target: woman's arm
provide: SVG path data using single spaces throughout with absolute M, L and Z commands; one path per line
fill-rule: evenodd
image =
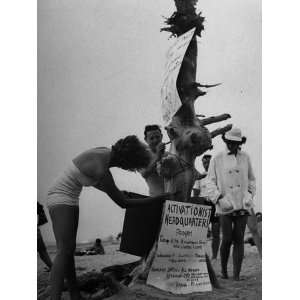
M 173 196 L 169 193 L 162 194 L 154 197 L 138 198 L 134 198 L 134 199 L 126 197 L 124 193 L 119 190 L 115 184 L 114 180 L 110 172 L 107 172 L 105 176 L 101 178 L 101 179 L 98 184 L 94 185 L 94 187 L 106 193 L 116 204 L 122 208 L 127 208 L 141 206 L 153 203 L 159 201 L 163 201 L 169 199 Z
M 160 202 L 164 202 L 166 200 L 171 200 L 173 196 L 171 193 L 165 193 L 155 196 L 143 198 L 125 198 L 126 207 L 125 208 L 135 207 L 148 205 L 154 203 Z
M 253 170 L 250 158 L 248 155 L 248 191 L 254 196 L 256 192 L 256 179 Z
M 213 158 L 210 163 L 208 173 L 206 179 L 207 193 L 209 200 L 215 204 L 216 204 L 221 197 L 221 193 L 218 189 L 217 182 L 217 178 L 216 165 L 215 158 Z

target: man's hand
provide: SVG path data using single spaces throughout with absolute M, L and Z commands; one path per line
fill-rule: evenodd
M 163 143 L 161 143 L 157 145 L 156 150 L 157 155 L 158 159 L 162 159 L 161 158 L 163 155 L 165 151 L 165 144 Z

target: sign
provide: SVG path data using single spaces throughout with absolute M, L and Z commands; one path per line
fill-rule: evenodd
M 161 90 L 162 112 L 163 117 L 163 121 L 166 123 L 170 122 L 170 121 L 182 104 L 178 93 L 176 83 L 179 72 L 184 56 L 196 29 L 194 28 L 177 38 L 174 44 L 170 48 L 167 53 L 166 58 L 165 71 L 163 83 Z
M 211 211 L 211 207 L 202 205 L 172 201 L 166 201 L 165 204 L 161 230 L 159 235 L 157 251 L 148 276 L 147 283 L 160 289 L 171 292 L 175 294 L 183 294 L 208 291 L 212 290 L 206 263 L 205 254 L 205 248 Z

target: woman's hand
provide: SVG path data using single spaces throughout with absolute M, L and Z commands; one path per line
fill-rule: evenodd
M 219 203 L 221 210 L 227 212 L 225 211 L 230 211 L 234 208 L 230 201 L 226 198 L 226 195 L 225 197 L 221 196 L 218 200 L 218 205 Z
M 248 193 L 247 191 L 243 199 L 243 204 L 246 209 L 249 209 L 253 207 L 253 198 L 252 194 L 248 191 Z
M 161 197 L 164 201 L 167 200 L 172 200 L 179 195 L 183 193 L 181 191 L 177 191 L 172 193 L 171 192 L 167 192 L 161 195 Z
M 166 200 L 172 200 L 175 196 L 177 193 L 170 193 L 168 192 L 163 194 L 163 199 Z

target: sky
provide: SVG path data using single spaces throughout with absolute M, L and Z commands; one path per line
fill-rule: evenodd
M 83 151 L 96 146 L 112 146 L 118 139 L 133 133 L 143 140 L 143 131 L 146 124 L 162 124 L 160 92 L 164 70 L 165 54 L 174 41 L 170 39 L 168 33 L 159 33 L 164 21 L 163 16 L 170 16 L 175 10 L 174 2 L 170 0 L 143 1 L 139 0 L 39 0 L 38 5 L 38 177 L 38 200 L 44 205 L 47 192 L 53 181 L 70 163 L 73 158 Z M 197 8 L 205 18 L 205 29 L 199 42 L 197 80 L 202 83 L 222 83 L 222 85 L 209 90 L 206 96 L 198 98 L 195 107 L 197 113 L 209 116 L 230 112 L 232 118 L 216 125 L 210 125 L 210 129 L 231 123 L 239 127 L 247 138 L 247 142 L 243 149 L 250 155 L 257 180 L 256 210 L 261 210 L 261 36 L 261 0 L 203 0 L 198 2 Z M 122 230 L 124 211 L 120 208 L 105 194 L 93 188 L 85 188 L 82 193 L 80 201 L 80 215 L 77 241 L 81 242 L 116 234 Z M 147 193 L 147 186 L 140 175 L 112 168 L 112 173 L 119 188 L 140 193 Z M 50 218 L 49 223 L 41 228 L 46 241 L 54 241 Z M 224 145 L 219 137 L 214 139 L 214 149 L 209 153 L 214 154 L 224 149 Z M 199 157 L 196 162 L 197 167 L 201 172 L 201 162 Z

